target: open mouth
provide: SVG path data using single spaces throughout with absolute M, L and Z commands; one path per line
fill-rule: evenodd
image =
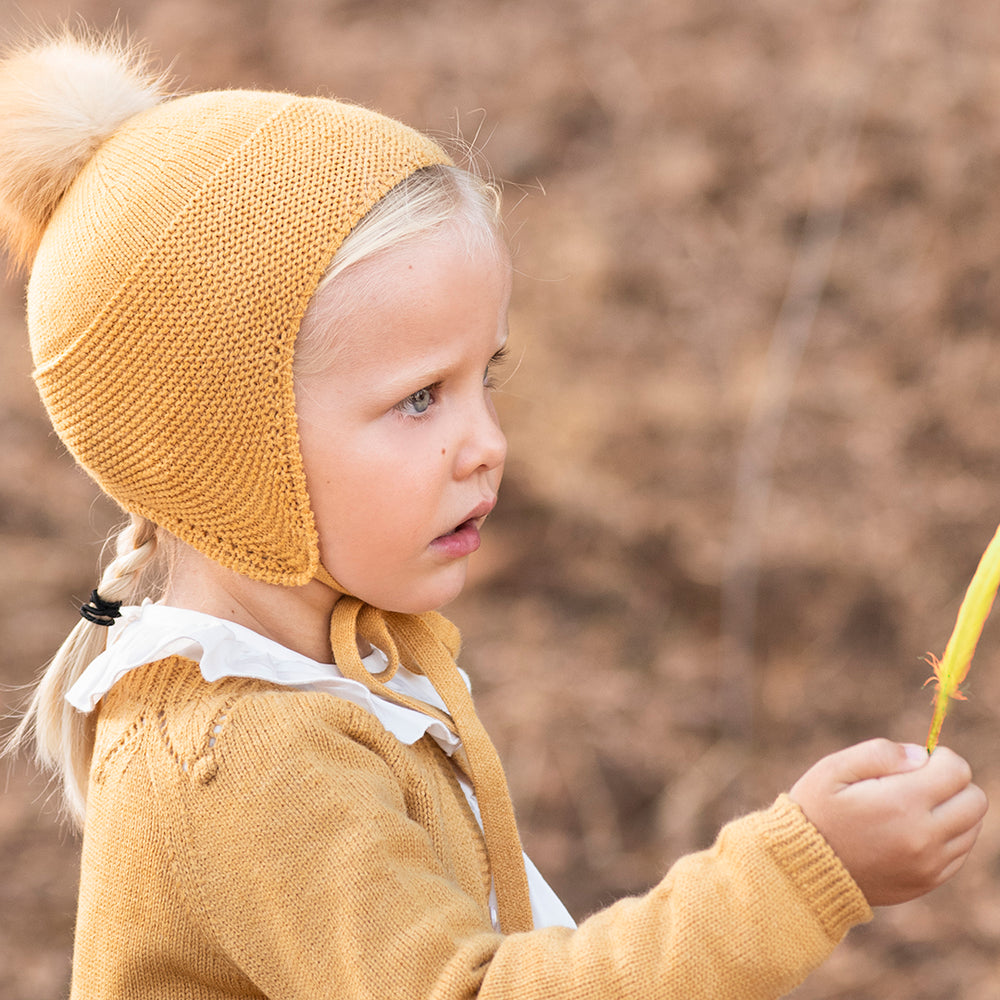
M 432 544 L 438 550 L 453 558 L 460 558 L 472 554 L 480 547 L 481 541 L 478 526 L 481 520 L 480 518 L 470 518 L 456 526 L 452 531 L 436 538 Z
M 461 557 L 469 555 L 477 550 L 481 545 L 480 530 L 483 523 L 495 506 L 496 498 L 492 497 L 481 501 L 471 512 L 469 517 L 457 525 L 450 531 L 436 538 L 432 544 L 435 548 L 451 557 Z

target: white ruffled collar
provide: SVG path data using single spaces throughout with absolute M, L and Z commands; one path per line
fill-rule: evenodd
M 82 712 L 90 712 L 115 683 L 133 669 L 172 656 L 182 656 L 198 662 L 204 680 L 213 682 L 225 677 L 253 678 L 303 690 L 325 692 L 358 705 L 376 716 L 384 727 L 402 742 L 411 745 L 426 734 L 431 736 L 450 756 L 461 742 L 440 720 L 379 697 L 360 683 L 341 676 L 335 665 L 315 661 L 240 625 L 199 612 L 146 602 L 139 606 L 122 607 L 122 616 L 109 628 L 106 650 L 92 661 L 67 693 L 67 701 Z M 439 709 L 446 710 L 443 702 L 428 679 L 399 667 L 387 687 Z M 362 661 L 371 673 L 380 672 L 386 665 L 386 657 L 377 649 Z

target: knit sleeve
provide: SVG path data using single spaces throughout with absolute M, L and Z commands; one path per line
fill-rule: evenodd
M 783 795 L 768 810 L 750 814 L 725 826 L 711 849 L 680 858 L 657 886 L 644 896 L 625 899 L 585 920 L 575 932 L 565 933 L 554 929 L 508 939 L 497 949 L 480 995 L 485 1000 L 508 1000 L 529 995 L 550 1000 L 589 1000 L 607 996 L 689 1000 L 774 1000 L 795 987 L 828 956 L 850 927 L 873 916 L 865 898 L 824 839 L 789 798 Z M 516 984 L 531 976 L 535 992 L 525 995 Z
M 364 725 L 349 722 L 366 714 L 349 706 L 336 726 L 307 717 L 289 722 L 288 699 L 259 700 L 232 711 L 213 753 L 182 780 L 163 783 L 156 793 L 167 814 L 179 817 L 172 835 L 175 860 L 190 906 L 221 953 L 270 1000 L 401 998 L 426 1000 L 585 1000 L 607 998 L 710 1000 L 778 998 L 823 960 L 850 925 L 871 916 L 860 892 L 814 828 L 788 799 L 727 826 L 712 849 L 681 859 L 649 894 L 620 902 L 585 921 L 578 929 L 552 928 L 503 937 L 491 929 L 481 886 L 461 883 L 440 840 L 448 836 L 470 837 L 469 830 L 439 830 L 425 812 L 434 807 L 421 790 L 422 778 L 393 756 L 391 737 L 381 744 Z M 281 721 L 269 714 L 280 703 Z

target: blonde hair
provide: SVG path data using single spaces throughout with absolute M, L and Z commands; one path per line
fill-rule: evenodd
M 503 244 L 500 187 L 471 170 L 447 164 L 439 164 L 420 169 L 401 181 L 370 209 L 345 239 L 333 258 L 307 308 L 297 336 L 293 366 L 295 377 L 314 374 L 329 362 L 335 339 L 335 318 L 349 296 L 369 289 L 337 280 L 353 269 L 352 279 L 357 273 L 356 266 L 411 241 L 436 235 L 447 227 L 455 238 L 463 240 L 469 253 L 484 249 L 499 251 Z M 371 283 L 378 281 L 376 269 L 367 279 Z
M 330 316 L 345 299 L 337 294 L 339 279 L 357 265 L 408 241 L 439 233 L 449 225 L 470 250 L 502 246 L 499 188 L 470 171 L 448 165 L 423 168 L 397 185 L 366 214 L 339 247 L 305 315 L 296 347 L 294 367 L 297 375 L 309 374 L 326 364 L 335 348 Z M 8 753 L 34 739 L 36 762 L 61 778 L 65 809 L 72 822 L 83 824 L 94 739 L 94 715 L 78 711 L 66 701 L 66 694 L 90 663 L 105 648 L 107 629 L 82 618 L 56 653 L 42 677 L 25 714 L 8 743 Z M 169 553 L 179 541 L 144 517 L 133 515 L 114 540 L 114 556 L 105 569 L 96 590 L 102 599 L 132 605 L 159 594 L 169 578 Z
M 37 686 L 23 718 L 5 748 L 8 753 L 15 751 L 33 737 L 36 761 L 61 777 L 65 810 L 74 822 L 82 823 L 85 807 L 94 737 L 94 716 L 79 712 L 66 701 L 66 694 L 92 660 L 104 650 L 108 628 L 81 618 L 54 656 Z M 126 604 L 138 603 L 150 590 L 150 573 L 157 567 L 158 529 L 152 522 L 133 514 L 115 538 L 115 554 L 102 573 L 97 591 L 104 600 Z

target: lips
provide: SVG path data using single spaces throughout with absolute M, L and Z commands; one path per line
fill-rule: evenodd
M 431 544 L 432 548 L 451 558 L 460 558 L 470 555 L 480 547 L 481 541 L 479 530 L 484 520 L 493 509 L 496 503 L 495 497 L 480 502 L 470 513 L 468 517 L 451 531 L 435 539 Z
M 490 514 L 496 505 L 496 497 L 491 497 L 480 502 L 469 515 L 463 525 L 472 522 L 477 522 L 477 526 L 481 525 L 482 521 Z

